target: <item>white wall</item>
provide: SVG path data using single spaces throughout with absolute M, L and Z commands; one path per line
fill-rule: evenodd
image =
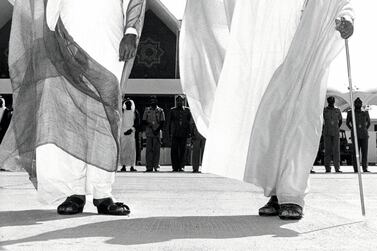
M 132 95 L 139 94 L 170 94 L 172 95 L 177 94 L 182 94 L 182 90 L 181 85 L 179 79 L 129 79 L 125 92 Z M 11 83 L 9 79 L 0 79 L 0 93 L 6 94 L 7 93 L 12 93 Z
M 12 94 L 12 92 L 11 83 L 9 79 L 0 79 L 0 94 Z

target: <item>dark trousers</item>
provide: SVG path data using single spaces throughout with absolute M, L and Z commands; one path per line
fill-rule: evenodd
M 185 165 L 185 156 L 186 150 L 187 138 L 183 137 L 174 137 L 172 138 L 171 149 L 171 157 L 172 167 L 173 171 L 178 171 L 183 169 Z
M 359 137 L 358 141 L 359 153 L 361 150 L 361 154 L 362 166 L 363 171 L 367 171 L 368 169 L 368 138 L 364 138 L 360 139 Z M 358 172 L 356 161 L 356 155 L 354 151 L 354 145 L 353 147 L 353 164 L 354 172 Z M 352 137 L 352 143 L 354 140 L 352 135 Z
M 149 170 L 153 170 L 153 168 L 157 168 L 159 164 L 160 156 L 160 152 L 161 142 L 159 138 L 157 137 L 147 137 L 146 148 L 146 169 Z
M 198 139 L 193 139 L 193 148 L 192 159 L 192 163 L 193 171 L 198 171 L 201 164 L 204 151 L 205 143 L 205 138 L 196 138 Z
M 340 152 L 339 139 L 339 135 L 334 136 L 324 135 L 324 162 L 325 167 L 327 172 L 331 171 L 331 167 L 330 166 L 331 158 L 333 161 L 334 167 L 336 171 L 339 171 L 340 161 Z
M 138 131 L 135 132 L 135 136 L 136 152 L 136 162 L 142 161 L 141 160 L 141 151 L 142 149 L 140 137 L 140 132 Z

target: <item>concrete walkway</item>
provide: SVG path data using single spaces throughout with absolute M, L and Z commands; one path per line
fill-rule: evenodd
M 103 216 L 96 214 L 96 209 L 88 198 L 84 213 L 76 216 L 61 216 L 56 214 L 56 207 L 43 205 L 37 201 L 36 193 L 25 173 L 0 172 L 0 250 L 377 250 L 377 174 L 373 173 L 363 175 L 367 210 L 367 217 L 361 217 L 357 178 L 351 171 L 352 167 L 341 167 L 350 173 L 336 174 L 327 174 L 319 173 L 311 175 L 311 190 L 306 200 L 305 217 L 300 221 L 281 221 L 278 217 L 262 218 L 257 215 L 258 208 L 267 202 L 260 190 L 249 184 L 208 174 L 169 173 L 170 167 L 163 167 L 161 173 L 119 173 L 114 187 L 114 194 L 117 199 L 126 203 L 131 207 L 132 213 L 129 217 Z M 315 167 L 316 172 L 324 172 L 324 167 Z M 370 171 L 377 172 L 377 167 L 371 167 Z

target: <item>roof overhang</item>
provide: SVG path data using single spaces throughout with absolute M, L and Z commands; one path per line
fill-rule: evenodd
M 180 22 L 169 10 L 160 0 L 147 0 L 147 10 L 151 10 L 154 13 L 161 19 L 163 23 L 165 23 L 171 31 L 177 35 L 180 28 Z M 12 6 L 7 0 L 1 0 L 0 3 L 0 28 L 1 28 L 11 19 L 13 7 Z
M 160 0 L 148 0 L 147 3 L 147 10 L 150 10 L 160 18 L 165 25 L 167 25 L 170 30 L 176 35 L 178 35 L 180 28 L 180 22 L 169 10 Z

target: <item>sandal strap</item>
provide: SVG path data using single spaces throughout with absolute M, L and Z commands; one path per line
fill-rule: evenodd
M 288 210 L 295 211 L 301 213 L 302 213 L 303 209 L 300 205 L 295 204 L 291 203 L 288 203 L 284 204 L 280 204 L 280 209 L 283 210 Z
M 130 209 L 128 206 L 121 202 L 117 202 L 113 204 L 117 205 L 116 206 L 124 208 L 127 210 L 131 210 Z
M 83 207 L 85 204 L 85 200 L 83 200 L 78 197 L 74 195 L 72 196 L 70 196 L 66 198 L 66 199 L 61 205 L 73 204 L 78 207 Z
M 286 204 L 282 204 L 280 205 L 279 216 L 282 219 L 290 219 L 294 220 L 297 219 L 301 219 L 303 215 L 303 208 L 300 206 L 296 204 L 293 204 L 290 203 Z
M 130 209 L 128 206 L 121 202 L 113 202 L 112 198 L 104 198 L 106 199 L 96 200 L 93 201 L 95 206 L 97 207 L 98 213 L 104 214 L 121 215 L 126 215 L 130 213 Z

